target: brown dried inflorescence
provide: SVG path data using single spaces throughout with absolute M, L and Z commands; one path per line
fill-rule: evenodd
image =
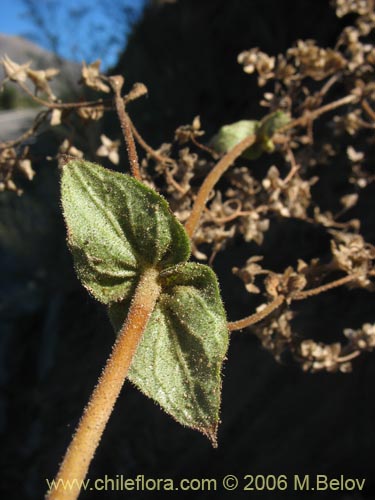
M 360 353 L 374 348 L 374 326 L 366 323 L 360 330 L 344 329 L 345 342 L 326 344 L 297 335 L 292 328 L 293 302 L 341 285 L 373 290 L 375 249 L 360 234 L 361 224 L 357 217 L 350 217 L 352 210 L 361 202 L 361 194 L 375 179 L 371 159 L 375 142 L 375 48 L 372 38 L 375 26 L 374 0 L 333 0 L 331 4 L 340 18 L 352 13 L 353 25 L 344 27 L 333 47 L 322 47 L 314 39 L 298 40 L 283 54 L 269 55 L 256 46 L 238 54 L 238 61 L 246 74 L 257 74 L 258 85 L 266 88 L 260 103 L 269 112 L 282 111 L 292 118 L 291 122 L 263 137 L 263 150 L 275 152 L 272 160 L 262 157 L 260 169 L 244 154 L 232 168 L 226 170 L 221 184 L 213 186 L 201 209 L 199 224 L 191 233 L 192 256 L 212 264 L 217 253 L 229 247 L 235 238 L 254 243 L 261 248 L 243 266 L 233 268 L 233 272 L 243 281 L 247 292 L 264 295 L 266 303 L 257 310 L 263 321 L 254 330 L 264 347 L 279 361 L 286 350 L 305 371 L 350 371 L 352 360 Z M 0 144 L 0 190 L 23 192 L 16 184 L 18 174 L 31 181 L 34 176 L 31 151 L 26 145 L 26 140 L 33 136 L 42 123 L 69 128 L 69 137 L 62 140 L 55 157 L 63 165 L 69 158 L 82 158 L 80 131 L 94 129 L 96 140 L 90 140 L 91 155 L 96 159 L 105 157 L 113 164 L 118 165 L 120 141 L 108 137 L 99 131 L 97 123 L 114 106 L 112 98 L 84 101 L 84 94 L 77 103 L 61 103 L 52 91 L 48 82 L 58 74 L 57 69 L 33 70 L 30 63 L 18 64 L 6 56 L 1 60 L 6 76 L 3 83 L 17 85 L 47 111 L 38 115 L 32 127 L 16 140 Z M 125 124 L 144 152 L 140 170 L 143 182 L 164 195 L 177 218 L 184 224 L 188 221 L 199 194 L 201 184 L 217 166 L 220 154 L 211 148 L 212 143 L 202 128 L 200 116 L 196 116 L 190 124 L 177 127 L 173 141 L 154 149 L 146 143 L 129 118 Z M 285 218 L 298 220 L 319 227 L 331 237 L 331 256 L 323 263 L 316 257 L 307 262 L 299 259 L 296 265 L 287 267 L 283 273 L 262 268 L 262 247 L 265 235 L 272 225 Z M 321 187 L 320 176 L 338 163 L 347 174 L 344 191 L 331 199 L 331 206 L 320 206 L 314 196 L 315 186 Z M 83 63 L 81 84 L 92 91 L 107 94 L 113 89 L 113 80 L 100 72 L 100 60 L 89 64 Z M 125 96 L 117 95 L 125 115 L 131 102 L 147 93 L 147 87 L 137 82 Z M 270 316 L 265 319 L 261 312 L 268 306 L 271 301 Z M 260 142 L 257 131 L 253 139 L 258 147 Z M 43 97 L 33 95 L 30 86 Z

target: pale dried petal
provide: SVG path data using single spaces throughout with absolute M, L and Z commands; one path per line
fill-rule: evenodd
M 20 160 L 19 160 L 17 165 L 19 170 L 20 170 L 27 179 L 31 181 L 34 177 L 35 175 L 35 171 L 33 170 L 31 161 L 28 159 L 22 159 Z
M 25 82 L 27 78 L 27 70 L 31 64 L 31 60 L 21 65 L 20 65 L 11 60 L 7 55 L 3 55 L 5 56 L 0 60 L 4 68 L 5 73 L 10 80 L 17 82 L 17 81 L 21 82 Z
M 119 154 L 117 150 L 111 150 L 109 153 L 108 157 L 111 162 L 116 165 L 119 163 Z
M 56 126 L 61 124 L 61 122 L 62 110 L 56 108 L 52 110 L 50 122 L 51 126 Z
M 85 85 L 95 90 L 107 93 L 110 92 L 110 87 L 103 82 L 103 78 L 100 73 L 99 69 L 101 64 L 101 60 L 98 60 L 88 65 L 83 61 L 82 74 L 82 80 Z

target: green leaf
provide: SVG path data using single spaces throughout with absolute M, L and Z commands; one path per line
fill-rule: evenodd
M 128 378 L 146 395 L 153 399 L 168 413 L 182 424 L 200 431 L 209 437 L 215 446 L 221 396 L 221 375 L 222 365 L 228 346 L 228 334 L 226 317 L 220 296 L 216 276 L 209 267 L 193 263 L 187 263 L 178 265 L 162 272 L 160 276 L 163 290 L 145 331 L 132 364 Z M 120 329 L 126 317 L 128 306 L 126 302 L 122 304 L 112 304 L 109 308 L 110 317 L 116 331 Z
M 245 150 L 242 156 L 247 159 L 257 159 L 264 152 L 271 152 L 275 149 L 272 140 L 272 136 L 277 130 L 290 121 L 289 115 L 281 111 L 276 111 L 265 116 L 261 121 L 249 120 L 243 120 L 221 127 L 219 131 L 211 140 L 209 145 L 219 153 L 225 153 L 229 151 L 241 141 L 251 135 L 256 135 L 256 142 L 252 146 Z
M 162 290 L 139 345 L 129 373 L 129 379 L 145 394 L 154 400 L 180 423 L 201 431 L 215 444 L 221 397 L 221 369 L 228 345 L 227 323 L 215 274 L 206 266 L 185 262 L 190 254 L 189 240 L 184 229 L 171 212 L 165 200 L 152 190 L 127 175 L 109 171 L 95 164 L 75 159 L 64 166 L 62 177 L 62 203 L 68 231 L 68 240 L 79 276 L 91 293 L 102 302 L 109 304 L 109 313 L 116 330 L 120 330 L 128 313 L 130 303 L 141 274 L 151 266 L 158 270 Z
M 62 204 L 68 232 L 68 242 L 72 252 L 77 273 L 86 288 L 101 302 L 108 303 L 131 297 L 143 268 L 151 265 L 161 270 L 187 260 L 190 254 L 190 245 L 188 237 L 183 227 L 172 214 L 166 201 L 154 191 L 128 175 L 111 171 L 96 164 L 81 160 L 72 160 L 63 167 L 62 180 Z

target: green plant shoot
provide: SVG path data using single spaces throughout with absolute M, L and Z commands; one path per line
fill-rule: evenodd
M 68 232 L 68 243 L 73 255 L 76 271 L 83 284 L 94 297 L 108 306 L 109 314 L 116 331 L 120 330 L 126 318 L 132 298 L 140 277 L 147 268 L 157 269 L 162 290 L 150 318 L 132 363 L 128 377 L 141 391 L 156 402 L 169 414 L 182 424 L 203 432 L 215 446 L 221 397 L 221 372 L 228 345 L 228 333 L 226 317 L 220 296 L 216 275 L 208 266 L 187 262 L 190 255 L 190 244 L 186 232 L 170 210 L 166 201 L 154 191 L 128 175 L 110 171 L 96 164 L 75 159 L 63 167 L 62 182 L 62 204 Z

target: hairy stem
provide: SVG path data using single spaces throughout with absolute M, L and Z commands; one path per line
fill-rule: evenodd
M 190 216 L 185 225 L 185 228 L 189 236 L 192 237 L 199 223 L 200 217 L 204 209 L 205 204 L 212 189 L 227 169 L 231 166 L 235 159 L 239 156 L 256 141 L 256 135 L 251 135 L 240 142 L 221 159 L 206 178 L 201 187 L 198 193 Z M 317 118 L 321 115 L 342 106 L 355 102 L 358 98 L 354 95 L 348 95 L 312 111 L 306 112 L 300 117 L 290 122 L 277 130 L 277 133 L 281 133 L 291 129 L 297 126 L 304 126 Z
M 260 311 L 240 320 L 227 323 L 229 331 L 238 330 L 259 322 L 264 319 L 280 306 L 287 298 L 280 294 L 275 300 L 269 303 Z M 312 289 L 304 290 L 295 293 L 289 297 L 289 300 L 303 300 L 346 284 L 349 283 L 358 277 L 354 275 L 348 275 L 339 279 Z M 374 275 L 374 272 L 370 271 L 368 275 Z
M 261 310 L 247 317 L 237 321 L 231 322 L 227 324 L 229 331 L 239 330 L 252 325 L 264 319 L 274 311 L 281 306 L 281 305 L 285 300 L 285 296 L 280 295 L 275 299 L 269 303 Z
M 304 290 L 297 292 L 292 296 L 292 300 L 303 300 L 309 297 L 317 295 L 323 292 L 325 292 L 348 283 L 354 280 L 358 277 L 354 275 L 348 275 L 339 279 L 320 286 L 312 289 Z
M 115 105 L 118 116 L 126 145 L 128 155 L 132 174 L 136 179 L 141 180 L 138 158 L 130 121 L 130 120 L 125 110 L 125 104 L 123 99 L 121 96 L 121 91 L 124 81 L 123 76 L 113 76 L 108 79 L 114 92 L 115 98 Z
M 240 142 L 226 154 L 220 160 L 206 177 L 198 193 L 190 215 L 185 225 L 185 229 L 191 239 L 199 223 L 200 218 L 211 191 L 224 173 L 243 152 L 248 148 L 253 145 L 256 139 L 255 134 L 247 137 Z
M 75 500 L 80 493 L 79 486 L 85 478 L 90 464 L 120 392 L 141 338 L 160 293 L 160 286 L 157 282 L 158 272 L 151 267 L 142 275 L 134 295 L 127 318 L 117 338 L 110 356 L 88 403 L 63 460 L 55 480 L 55 487 L 46 494 L 46 500 Z M 64 488 L 65 481 L 74 481 L 72 489 Z
M 277 131 L 277 133 L 282 133 L 293 128 L 297 126 L 305 126 L 310 122 L 316 119 L 320 116 L 326 113 L 345 105 L 353 103 L 358 100 L 358 97 L 353 94 L 351 94 L 332 102 L 322 106 L 314 110 L 310 111 L 305 111 L 302 116 L 293 120 L 287 124 L 281 127 Z

